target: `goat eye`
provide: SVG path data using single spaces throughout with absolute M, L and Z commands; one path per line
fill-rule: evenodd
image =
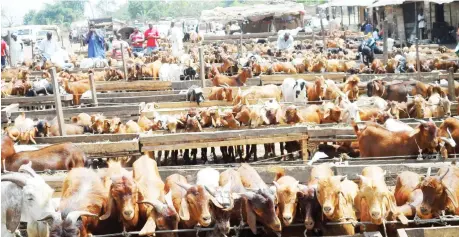
M 31 198 L 28 198 L 29 201 L 33 201 L 33 198 L 29 197 Z

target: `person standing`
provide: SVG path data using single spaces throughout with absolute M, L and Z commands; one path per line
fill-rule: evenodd
M 157 29 L 152 27 L 154 26 L 150 23 L 149 25 L 149 29 L 145 31 L 144 35 L 147 42 L 147 48 L 146 53 L 148 54 L 157 49 L 158 45 L 157 39 L 159 39 L 159 33 Z M 172 33 L 172 30 L 171 31 Z
M 143 45 L 144 39 L 142 33 L 140 32 L 139 31 L 138 27 L 136 27 L 135 26 L 134 31 L 130 36 L 130 39 L 132 43 L 131 43 L 133 51 L 134 52 L 142 52 L 143 50 Z
M 18 39 L 16 33 L 12 33 L 11 36 L 10 49 L 11 65 L 9 66 L 14 67 L 21 64 L 22 63 L 24 59 L 23 54 L 23 43 L 19 40 Z
M 88 45 L 88 58 L 105 58 L 104 42 L 104 38 L 100 32 L 96 30 L 94 24 L 89 25 L 89 31 L 87 35 L 85 40 Z
M 121 39 L 121 34 L 116 34 L 116 38 L 117 39 L 113 40 L 112 47 L 112 58 L 113 58 L 119 61 L 122 60 L 121 45 L 123 45 L 123 52 L 126 59 L 129 55 L 130 57 L 130 51 L 129 46 L 127 42 Z
M 42 40 L 39 45 L 38 48 L 41 53 L 42 59 L 42 63 L 43 67 L 46 61 L 51 59 L 51 55 L 52 57 L 59 49 L 59 47 L 56 41 L 52 38 L 52 34 L 51 32 L 47 32 L 47 38 L 46 40 Z
M 174 22 L 171 26 L 172 26 L 171 31 L 171 35 L 170 33 L 169 39 L 171 43 L 172 53 L 173 56 L 180 56 L 183 52 L 183 41 L 184 35 L 182 29 L 179 27 L 175 27 L 175 26 Z
M 368 21 L 366 25 L 365 26 L 365 35 L 366 35 L 373 32 L 373 27 L 369 21 Z
M 8 53 L 8 47 L 5 41 L 2 38 L 1 43 L 1 68 L 2 72 L 5 66 L 6 68 L 6 60 Z
M 419 34 L 419 38 L 422 40 L 424 38 L 425 26 L 425 19 L 423 14 L 423 10 L 421 9 L 420 8 L 420 13 L 418 15 L 418 22 Z

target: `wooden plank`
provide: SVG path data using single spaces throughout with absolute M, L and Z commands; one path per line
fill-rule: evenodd
M 54 95 L 48 95 L 44 96 L 27 97 L 23 96 L 11 96 L 4 98 L 1 99 L 2 106 L 3 105 L 18 104 L 23 105 L 28 104 L 26 105 L 33 104 L 41 104 L 46 102 L 50 102 L 54 103 Z M 68 94 L 64 95 L 61 95 L 61 100 L 62 102 L 67 101 L 72 101 L 72 95 Z
M 11 104 L 5 107 L 1 110 L 1 123 L 6 123 L 8 122 L 10 117 L 11 117 L 11 113 L 18 111 L 19 107 L 19 106 L 16 102 L 16 104 Z M 16 118 L 15 116 L 14 118 Z M 3 102 L 3 99 L 2 100 Z
M 306 133 L 308 129 L 306 126 L 297 126 L 293 127 L 269 127 L 253 129 L 239 130 L 216 131 L 214 132 L 197 132 L 187 133 L 185 137 L 183 134 L 166 134 L 161 136 L 159 140 L 157 135 L 140 135 L 140 143 L 142 144 L 146 143 L 153 144 L 166 144 L 172 142 L 182 142 L 186 141 L 190 142 L 197 141 L 215 141 L 241 137 L 253 137 L 266 136 L 285 135 L 295 133 Z
M 326 79 L 330 79 L 339 82 L 343 82 L 347 74 L 343 73 L 325 73 L 319 74 L 311 73 L 309 74 L 283 74 L 265 75 L 261 75 L 260 77 L 263 84 L 263 85 L 268 84 L 282 84 L 283 80 L 286 78 L 303 79 L 307 81 L 313 81 L 318 77 L 322 76 Z
M 139 145 L 138 140 L 134 140 L 130 141 L 108 142 L 86 143 L 74 143 L 77 147 L 81 148 L 85 154 L 111 154 L 116 153 L 127 152 L 138 153 L 139 149 Z
M 69 142 L 76 143 L 80 143 L 103 142 L 116 142 L 126 140 L 132 140 L 137 138 L 139 136 L 136 134 L 85 134 L 81 135 L 69 135 L 65 136 L 45 137 L 40 137 L 34 138 L 38 144 L 52 144 Z
M 98 99 L 103 98 L 123 97 L 130 97 L 145 96 L 164 95 L 175 95 L 180 93 L 182 91 L 180 90 L 172 90 L 168 91 L 164 90 L 166 91 L 150 91 L 130 92 L 105 92 L 97 93 Z
M 137 91 L 160 90 L 168 90 L 172 89 L 172 83 L 170 82 L 163 81 L 141 80 L 137 80 L 139 81 L 134 81 L 126 82 L 128 81 L 100 82 L 96 82 L 96 89 L 98 92 L 105 91 L 123 91 L 121 90 L 130 91 Z
M 444 227 L 430 227 L 402 229 L 402 231 L 398 231 L 399 235 L 399 236 L 414 237 L 435 237 L 439 236 L 446 237 L 457 237 L 458 235 L 459 230 L 459 226 L 446 226 Z M 401 235 L 399 234 L 402 233 Z
M 140 108 L 138 104 L 126 104 L 124 105 L 103 106 L 95 107 L 69 108 L 63 108 L 63 112 L 66 118 L 77 115 L 84 112 L 89 114 L 98 113 L 102 113 L 106 116 L 111 116 L 130 115 L 134 114 L 138 115 Z M 36 119 L 53 119 L 55 116 L 55 110 L 39 110 L 35 111 L 24 111 L 26 117 L 30 117 Z M 21 112 L 18 111 L 10 113 L 12 118 L 16 118 Z
M 186 99 L 186 94 L 174 94 L 166 95 L 168 94 L 164 95 L 160 95 L 142 96 L 130 96 L 124 97 L 102 98 L 98 98 L 99 105 L 100 104 L 106 104 L 115 103 L 119 104 L 132 103 L 139 103 L 144 102 L 148 103 L 153 102 L 174 102 L 185 101 Z M 82 103 L 91 103 L 92 99 L 81 99 Z

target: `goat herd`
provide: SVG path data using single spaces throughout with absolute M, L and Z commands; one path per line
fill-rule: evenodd
M 396 228 L 407 227 L 410 218 L 419 217 L 423 219 L 438 218 L 442 211 L 459 215 L 459 168 L 452 166 L 441 168 L 436 176 L 423 177 L 410 171 L 401 172 L 397 177 L 395 191 L 390 191 L 385 181 L 386 172 L 376 166 L 368 166 L 362 170 L 362 174 L 352 178 L 360 182 L 349 181 L 346 176 L 336 175 L 327 164 L 315 165 L 310 172 L 308 182 L 286 175 L 283 168 L 271 166 L 268 170 L 275 173 L 272 185 L 266 184 L 252 166 L 243 163 L 238 169 L 229 168 L 221 172 L 209 167 L 198 170 L 194 185 L 180 174 L 172 174 L 163 181 L 154 160 L 145 155 L 135 161 L 130 172 L 116 162 L 110 162 L 109 167 L 96 170 L 79 167 L 75 167 L 66 174 L 62 187 L 61 199 L 52 199 L 54 190 L 33 170 L 30 162 L 19 167 L 18 172 L 12 172 L 2 175 L 2 236 L 13 236 L 20 222 L 27 222 L 27 236 L 84 236 L 137 231 L 141 236 L 155 233 L 166 236 L 194 236 L 196 231 L 178 233 L 166 230 L 192 229 L 196 226 L 205 227 L 215 227 L 206 236 L 225 236 L 229 234 L 232 226 L 239 226 L 242 220 L 250 229 L 243 235 L 258 234 L 257 223 L 262 224 L 267 234 L 295 234 L 283 228 L 290 226 L 303 226 L 297 234 L 304 232 L 308 235 L 352 235 L 361 231 L 382 231 L 385 224 L 388 236 L 395 236 Z M 365 223 L 372 222 L 364 227 L 354 225 L 359 221 Z M 327 222 L 341 222 L 340 225 L 327 226 Z M 239 232 L 243 229 L 233 228 Z
M 375 230 L 383 232 L 386 225 L 388 236 L 395 236 L 397 228 L 407 225 L 415 217 L 427 219 L 440 217 L 442 210 L 459 216 L 459 168 L 451 164 L 440 169 L 437 175 L 424 177 L 408 170 L 398 174 L 394 192 L 386 184 L 386 172 L 375 166 L 365 167 L 360 175 L 353 177 L 337 176 L 328 165 L 317 165 L 307 174 L 309 180 L 296 180 L 297 174 L 287 174 L 281 167 L 269 167 L 275 179 L 266 183 L 254 167 L 246 164 L 220 172 L 212 168 L 201 169 L 194 177 L 187 177 L 181 172 L 161 177 L 157 167 L 161 157 L 145 154 L 128 165 L 110 161 L 93 169 L 86 168 L 94 165 L 78 147 L 70 143 L 57 144 L 38 149 L 15 146 L 14 141 L 23 144 L 35 143 L 35 137 L 60 136 L 57 119 L 37 121 L 21 113 L 4 131 L 2 150 L 2 236 L 13 236 L 21 222 L 27 222 L 27 236 L 84 236 L 136 231 L 141 235 L 157 234 L 167 236 L 197 235 L 189 232 L 169 232 L 165 230 L 189 229 L 213 226 L 208 236 L 227 236 L 233 228 L 237 236 L 242 229 L 229 227 L 247 223 L 250 230 L 244 231 L 245 235 L 258 234 L 257 223 L 262 224 L 267 234 L 293 234 L 283 227 L 300 224 L 298 235 L 352 235 L 359 232 Z M 344 123 L 353 127 L 358 139 L 354 142 L 323 143 L 317 148 L 332 158 L 343 152 L 354 157 L 416 156 L 420 153 L 440 153 L 445 158 L 459 152 L 459 120 L 451 115 L 451 102 L 442 81 L 431 85 L 416 80 L 390 81 L 379 78 L 362 84 L 358 74 L 374 73 L 417 72 L 414 48 L 392 48 L 387 64 L 376 58 L 366 65 L 354 60 L 362 56 L 361 43 L 341 34 L 326 42 L 326 52 L 321 41 L 296 41 L 294 51 L 275 53 L 274 43 L 244 43 L 241 50 L 243 57 L 236 59 L 237 45 L 221 43 L 204 46 L 205 76 L 213 85 L 208 92 L 195 85 L 187 90 L 187 100 L 200 104 L 207 100 L 229 101 L 232 106 L 190 108 L 182 114 L 162 114 L 154 103 L 146 103 L 137 121 L 97 114 L 80 113 L 63 126 L 67 135 L 92 134 L 122 134 L 199 132 L 213 127 L 226 129 L 257 128 L 267 125 L 337 124 Z M 127 75 L 115 67 L 118 62 L 108 59 L 104 71 L 70 72 L 57 67 L 60 93 L 73 94 L 73 105 L 78 105 L 89 89 L 88 76 L 92 73 L 96 81 L 154 79 L 165 81 L 193 80 L 199 72 L 197 48 L 179 57 L 172 57 L 170 50 L 156 52 L 152 55 L 126 59 Z M 21 68 L 7 69 L 2 72 L 2 97 L 47 95 L 53 93 L 49 72 L 43 71 L 39 80 L 31 81 L 31 70 L 46 70 L 54 66 L 50 61 L 43 65 L 26 61 Z M 285 77 L 281 85 L 245 86 L 252 77 L 277 73 L 293 74 L 306 73 L 343 72 L 350 74 L 343 84 L 319 76 L 310 81 Z M 443 46 L 436 49 L 421 46 L 419 68 L 424 72 L 459 68 L 450 51 Z M 255 140 L 253 145 L 219 147 L 224 162 L 258 160 Z M 52 198 L 54 190 L 36 172 L 45 170 L 66 170 L 60 201 Z M 301 151 L 299 142 L 279 143 L 282 157 Z M 181 150 L 165 151 L 163 162 L 178 165 Z M 439 127 L 432 121 L 422 120 L 414 128 L 398 119 L 444 118 Z M 197 164 L 198 149 L 184 150 L 183 159 L 185 164 Z M 264 144 L 264 157 L 276 156 L 275 144 Z M 206 164 L 208 148 L 201 148 L 201 158 Z M 71 62 L 78 67 L 82 59 L 72 55 Z M 219 162 L 213 146 L 211 152 L 214 162 Z M 373 223 L 366 226 L 356 225 L 357 221 Z M 330 227 L 327 222 L 344 222 Z M 459 96 L 459 84 L 455 84 L 455 93 Z M 399 224 L 384 224 L 399 219 Z M 360 121 L 367 121 L 362 128 Z

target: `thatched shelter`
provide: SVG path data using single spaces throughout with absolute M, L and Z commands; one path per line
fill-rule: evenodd
M 218 22 L 226 25 L 235 22 L 244 23 L 242 28 L 244 33 L 273 32 L 283 29 L 284 25 L 288 29 L 292 29 L 303 26 L 304 7 L 302 3 L 286 2 L 282 4 L 259 4 L 248 6 L 230 7 L 226 8 L 218 7 L 214 9 L 202 11 L 200 21 L 205 23 Z

